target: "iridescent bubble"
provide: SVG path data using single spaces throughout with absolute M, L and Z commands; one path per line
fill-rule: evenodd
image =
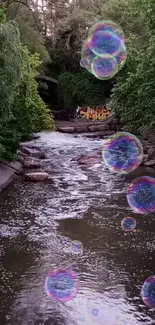
M 126 40 L 125 39 L 124 33 L 121 27 L 116 23 L 110 20 L 103 20 L 99 21 L 93 25 L 90 29 L 88 33 L 88 36 L 91 37 L 93 33 L 95 33 L 101 31 L 108 31 L 114 33 L 121 38 L 122 41 Z
M 155 275 L 148 277 L 146 281 L 144 283 L 141 290 L 141 295 L 144 302 L 147 306 L 151 308 L 155 308 Z
M 84 66 L 89 72 L 93 72 L 91 70 L 91 64 L 92 60 L 97 56 L 91 51 L 90 46 L 90 44 L 88 39 L 86 39 L 83 44 L 81 52 L 81 60 L 86 60 L 84 61 L 88 63 Z
M 103 54 L 105 55 L 101 57 L 97 57 L 92 61 L 91 68 L 92 72 L 96 78 L 103 80 L 107 80 L 113 77 L 118 71 L 118 66 L 117 61 L 112 55 L 108 54 Z
M 72 269 L 68 269 L 68 268 L 63 267 L 54 270 L 48 274 L 48 275 L 45 282 L 45 289 L 48 296 L 54 300 L 61 301 L 68 301 L 70 300 L 76 295 L 79 288 L 79 280 L 77 275 Z
M 90 63 L 88 59 L 86 58 L 84 58 L 80 60 L 80 66 L 84 68 L 91 66 L 90 65 Z
M 151 177 L 147 176 L 143 176 L 138 178 L 137 178 L 132 182 L 128 188 L 127 195 L 127 200 L 129 205 L 134 211 L 139 213 L 146 214 L 153 212 L 155 212 L 155 179 Z
M 107 295 L 102 293 L 101 295 L 99 292 L 92 292 L 89 297 L 84 299 L 83 303 L 85 319 L 86 319 L 86 324 L 91 325 L 101 325 L 105 324 L 116 325 L 117 320 L 118 316 L 118 312 L 115 307 L 110 308 L 110 309 L 106 307 L 107 301 Z M 110 299 L 109 301 L 109 307 L 110 305 Z M 106 305 L 105 303 L 106 300 Z
M 95 307 L 92 311 L 92 315 L 94 316 L 98 316 L 99 310 L 96 308 Z
M 101 56 L 105 54 L 109 54 L 113 56 L 117 55 L 120 51 L 122 48 L 123 44 L 121 38 L 118 37 L 118 35 L 109 31 L 100 31 L 93 33 L 92 36 L 91 35 L 89 43 L 90 48 L 95 55 L 97 56 Z
M 120 52 L 116 55 L 115 56 L 116 59 L 118 64 L 118 70 L 122 69 L 122 68 L 124 65 L 126 61 L 127 57 L 127 50 L 125 45 L 124 44 L 120 50 Z
M 105 164 L 111 171 L 122 174 L 126 174 L 133 171 L 134 170 L 141 164 L 143 157 L 143 148 L 141 143 L 137 137 L 130 133 L 126 132 L 118 132 L 112 136 L 107 139 L 103 145 L 102 156 L 103 161 Z
M 84 253 L 83 252 L 83 246 L 81 242 L 77 240 L 73 241 L 72 242 L 72 252 L 76 254 Z
M 136 221 L 131 217 L 126 217 L 122 220 L 121 224 L 121 228 L 122 226 L 123 230 L 128 231 L 133 231 L 136 227 Z

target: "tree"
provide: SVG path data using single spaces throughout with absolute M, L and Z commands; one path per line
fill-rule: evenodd
M 113 90 L 111 105 L 117 115 L 121 118 L 123 122 L 127 124 L 126 127 L 130 130 L 134 127 L 138 130 L 144 130 L 155 127 L 155 109 L 154 105 L 155 101 L 155 84 L 154 80 L 155 70 L 155 47 L 154 30 L 152 30 L 152 21 L 155 17 L 154 6 L 151 10 L 150 3 L 152 2 L 147 2 L 149 9 L 147 10 L 146 2 L 144 0 L 145 7 L 138 7 L 138 2 L 140 5 L 143 3 L 136 0 L 133 7 L 134 9 L 136 6 L 135 16 L 139 11 L 139 15 L 147 25 L 146 28 L 150 30 L 149 36 L 147 41 L 148 47 L 137 51 L 134 40 L 128 44 L 128 58 L 126 66 L 121 75 L 119 76 L 118 81 Z M 148 16 L 148 10 L 150 14 Z

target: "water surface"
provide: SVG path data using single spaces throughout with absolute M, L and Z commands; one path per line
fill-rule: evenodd
M 91 166 L 80 166 L 71 159 L 85 153 L 95 150 L 101 151 L 103 140 L 93 140 L 78 136 L 55 133 L 41 133 L 41 139 L 31 142 L 45 150 L 47 159 L 43 161 L 42 170 L 46 171 L 52 176 L 52 180 L 45 183 L 25 183 L 22 178 L 17 179 L 6 189 L 0 193 L 0 300 L 1 304 L 0 325 L 87 325 L 91 324 L 106 325 L 138 325 L 142 324 L 155 325 L 155 311 L 148 308 L 143 302 L 140 295 L 141 287 L 146 278 L 155 273 L 154 251 L 155 247 L 155 215 L 146 216 L 133 213 L 128 206 L 125 193 L 128 185 L 133 178 L 142 175 L 154 176 L 152 171 L 139 168 L 128 176 L 121 176 L 113 174 L 102 164 Z M 55 303 L 45 293 L 44 284 L 47 275 L 54 267 L 68 266 L 78 273 L 81 285 L 77 296 L 72 300 L 66 303 Z M 126 234 L 121 228 L 121 220 L 126 216 L 134 217 L 137 223 L 136 231 Z M 84 250 L 82 255 L 76 255 L 71 252 L 71 245 L 73 240 L 81 240 Z M 93 309 L 98 310 L 98 316 L 92 316 Z

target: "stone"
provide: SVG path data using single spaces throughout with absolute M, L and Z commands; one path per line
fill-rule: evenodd
M 17 161 L 6 164 L 4 163 L 0 163 L 0 191 L 6 187 L 14 178 L 16 174 L 20 174 L 22 170 L 22 166 L 20 162 Z
M 42 151 L 38 151 L 40 150 L 25 147 L 21 147 L 21 152 L 26 154 L 32 157 L 34 157 L 40 159 L 45 159 L 45 153 Z
M 148 154 L 144 154 L 143 157 L 143 159 L 140 165 L 142 166 L 146 165 L 145 164 L 148 160 Z
M 150 167 L 154 167 L 155 165 L 155 159 L 151 159 L 153 160 L 150 160 L 146 162 L 144 162 L 144 166 Z
M 148 150 L 148 159 L 150 159 L 155 158 L 155 148 L 154 147 L 150 147 Z
M 79 133 L 83 133 L 88 132 L 88 128 L 87 125 L 83 125 L 82 127 L 82 125 L 79 127 L 75 127 L 75 132 Z
M 91 165 L 100 163 L 100 159 L 98 155 L 93 153 L 91 154 L 84 154 L 82 155 L 78 158 L 75 160 L 79 163 L 77 164 L 84 165 Z
M 50 177 L 48 173 L 44 172 L 32 172 L 34 173 L 29 173 L 25 174 L 25 179 L 26 181 L 35 182 L 42 182 L 47 180 L 51 178 Z
M 36 134 L 33 133 L 31 139 L 32 140 L 36 140 L 40 138 L 40 135 Z
M 41 163 L 39 159 L 34 158 L 36 157 L 31 157 L 27 156 L 29 157 L 25 157 L 23 163 L 24 167 L 27 168 L 37 168 L 41 167 Z
M 58 126 L 57 131 L 64 133 L 74 133 L 75 131 L 75 127 L 59 127 Z
M 106 124 L 103 124 L 99 125 L 94 125 L 88 126 L 88 131 L 93 132 L 100 131 L 104 131 L 109 130 L 109 126 Z

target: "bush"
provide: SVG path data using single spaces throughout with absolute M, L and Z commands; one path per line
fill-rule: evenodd
M 37 69 L 39 65 L 39 55 L 37 54 L 31 55 L 27 47 L 22 47 L 22 72 L 21 83 L 13 105 L 12 110 L 15 119 L 14 123 L 14 127 L 16 127 L 21 136 L 25 138 L 29 137 L 30 134 L 34 132 L 38 132 L 42 130 L 48 130 L 46 129 L 53 130 L 54 128 L 54 122 L 50 116 L 46 106 L 39 95 L 37 89 L 37 83 L 35 80 L 37 73 Z
M 137 52 L 134 48 L 130 48 L 126 67 L 121 76 L 119 77 L 117 85 L 115 85 L 111 99 L 110 105 L 118 117 L 121 117 L 122 122 L 125 123 L 129 131 L 131 127 L 138 129 L 136 130 L 147 128 L 149 129 L 155 126 L 155 83 L 154 79 L 155 71 L 155 42 L 152 38 L 152 41 L 148 49 L 144 52 L 145 51 Z
M 0 112 L 1 118 L 10 119 L 12 114 L 11 113 L 11 106 L 14 101 L 15 92 L 20 82 L 21 74 L 21 59 L 20 42 L 20 38 L 19 31 L 16 25 L 10 22 L 5 24 L 0 24 Z
M 0 83 L 0 160 L 5 160 L 10 161 L 14 159 L 19 145 L 19 141 L 23 138 L 30 138 L 32 133 L 47 129 L 54 130 L 54 123 L 52 117 L 50 117 L 48 110 L 46 106 L 40 97 L 37 90 L 37 83 L 35 79 L 39 65 L 39 55 L 37 54 L 31 55 L 27 48 L 21 45 L 19 31 L 17 25 L 13 23 L 0 24 L 0 76 L 1 74 Z M 1 22 L 4 21 L 1 8 L 0 15 Z
M 96 78 L 88 72 L 86 71 L 78 73 L 74 73 L 67 72 L 60 75 L 59 82 L 59 94 L 60 98 L 62 98 L 66 106 L 74 108 L 78 105 L 93 105 L 102 104 L 105 102 L 105 98 L 109 96 L 110 92 L 111 85 L 110 85 L 109 81 L 102 81 Z

